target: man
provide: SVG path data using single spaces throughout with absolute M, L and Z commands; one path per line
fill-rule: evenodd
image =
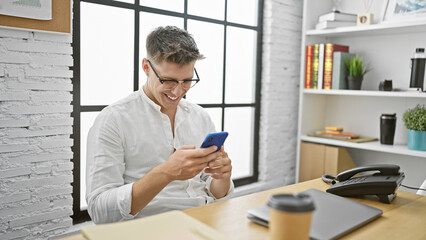
M 215 131 L 214 125 L 207 113 L 201 107 L 182 98 L 199 80 L 194 66 L 196 61 L 203 58 L 192 36 L 180 28 L 167 26 L 157 28 L 147 36 L 147 57 L 142 60 L 142 68 L 148 78 L 142 89 L 115 103 L 102 110 L 89 132 L 87 150 L 87 188 L 86 197 L 89 215 L 95 223 L 104 223 L 120 221 L 159 213 L 171 210 L 182 209 L 203 205 L 228 196 L 232 193 L 234 187 L 230 178 L 232 168 L 231 161 L 222 147 L 218 152 L 215 146 L 207 148 L 198 148 L 207 134 Z

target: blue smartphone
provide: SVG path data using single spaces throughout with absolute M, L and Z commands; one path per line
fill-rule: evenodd
M 224 143 L 228 135 L 228 132 L 218 132 L 216 133 L 211 133 L 207 135 L 201 146 L 201 148 L 206 148 L 215 145 L 217 146 L 217 151 L 219 151 Z

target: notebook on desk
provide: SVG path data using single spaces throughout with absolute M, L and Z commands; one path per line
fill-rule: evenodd
M 344 235 L 381 216 L 382 210 L 342 197 L 328 193 L 315 189 L 309 189 L 309 190 L 303 192 L 310 195 L 314 199 L 315 209 L 313 215 L 311 224 L 310 237 L 312 239 L 335 239 L 343 236 Z M 252 221 L 267 226 L 269 221 L 269 208 L 265 205 L 260 207 L 251 209 L 248 212 L 248 218 Z

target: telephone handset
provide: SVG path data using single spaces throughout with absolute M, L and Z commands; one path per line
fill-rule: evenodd
M 379 199 L 380 202 L 389 203 L 396 197 L 396 190 L 401 185 L 402 181 L 405 177 L 404 173 L 399 171 L 400 169 L 399 165 L 387 164 L 380 164 L 378 165 L 360 166 L 340 173 L 336 176 L 329 175 L 325 174 L 322 178 L 325 182 L 332 183 L 332 186 L 326 190 L 327 192 L 342 196 L 376 195 Z M 367 175 L 353 176 L 357 174 L 371 171 L 379 171 L 371 175 Z

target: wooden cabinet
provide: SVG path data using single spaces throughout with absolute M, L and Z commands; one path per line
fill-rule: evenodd
M 355 165 L 352 160 L 345 148 L 314 143 L 302 142 L 301 146 L 300 155 L 299 181 L 304 181 L 309 180 L 320 177 L 325 174 L 329 174 L 336 175 L 341 172 L 348 169 L 355 167 Z

